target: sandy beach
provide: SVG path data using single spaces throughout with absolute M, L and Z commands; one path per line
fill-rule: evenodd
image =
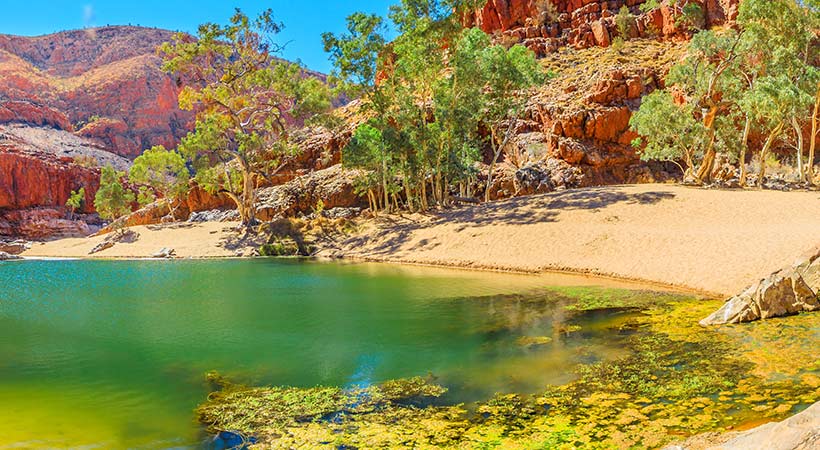
M 239 223 L 206 222 L 134 227 L 130 228 L 140 236 L 135 241 L 118 243 L 113 247 L 92 255 L 88 254 L 95 246 L 104 240 L 106 236 L 62 239 L 44 243 L 35 243 L 23 256 L 28 258 L 47 257 L 76 258 L 150 258 L 164 248 L 174 249 L 176 257 L 185 258 L 216 258 L 235 257 L 258 245 L 240 241 L 234 229 Z
M 419 215 L 383 219 L 366 225 L 361 233 L 343 242 L 337 250 L 325 253 L 370 260 L 537 272 L 549 270 L 570 271 L 647 281 L 688 288 L 719 296 L 733 295 L 755 280 L 783 267 L 820 242 L 820 192 L 799 192 L 707 190 L 672 185 L 638 185 L 579 189 L 523 198 L 518 198 L 425 216 Z
M 320 251 L 319 256 L 376 261 L 529 272 L 566 271 L 657 283 L 718 296 L 733 295 L 758 278 L 785 266 L 820 242 L 820 192 L 735 191 L 709 190 L 671 185 L 637 185 L 580 189 L 513 199 L 429 214 L 390 216 L 364 222 L 357 233 Z M 238 256 L 258 245 L 251 242 L 238 242 L 233 223 L 201 223 L 132 228 L 140 235 L 136 242 L 119 244 L 93 256 L 100 258 L 146 258 L 166 247 L 175 249 L 177 257 L 213 258 Z M 88 252 L 105 237 L 94 237 L 35 244 L 24 257 L 88 257 Z

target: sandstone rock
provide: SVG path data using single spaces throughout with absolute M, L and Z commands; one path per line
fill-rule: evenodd
M 604 47 L 608 47 L 611 43 L 609 32 L 603 21 L 600 20 L 592 22 L 591 27 L 594 38 L 596 45 Z
M 131 243 L 136 242 L 141 235 L 133 230 L 122 230 L 122 231 L 110 234 L 102 241 L 93 248 L 89 253 L 89 255 L 95 254 L 107 249 L 111 248 L 118 243 Z
M 816 294 L 820 295 L 820 245 L 805 254 L 792 265 L 801 276 L 806 283 Z
M 89 251 L 89 255 L 92 255 L 113 247 L 115 244 L 115 242 L 107 240 L 101 242 L 94 247 Z
M 193 212 L 187 221 L 191 223 L 218 222 L 240 221 L 241 219 L 237 210 L 224 210 L 214 209 L 216 210 Z
M 690 438 L 683 442 L 667 446 L 663 450 L 701 450 L 705 449 L 716 450 L 812 450 L 820 447 L 820 403 L 816 403 L 804 411 L 783 421 L 765 424 L 747 431 L 722 434 L 716 433 L 708 433 Z
M 160 251 L 152 255 L 152 258 L 159 259 L 166 259 L 173 258 L 175 255 L 175 250 L 171 248 L 162 248 Z
M 63 237 L 84 237 L 93 233 L 96 227 L 90 217 L 83 217 L 76 220 L 66 219 L 64 208 L 30 208 L 18 210 L 0 210 L 0 236 L 5 236 L 35 240 L 40 240 Z
M 30 248 L 31 243 L 26 241 L 14 241 L 8 242 L 4 241 L 0 241 L 0 252 L 1 252 L 13 255 L 18 255 L 24 252 Z
M 359 172 L 342 169 L 340 164 L 327 169 L 316 171 L 302 176 L 282 185 L 262 189 L 259 193 L 256 214 L 258 219 L 265 221 L 270 221 L 278 218 L 311 213 L 321 201 L 325 209 L 360 206 L 366 203 L 363 198 L 354 192 L 354 181 Z
M 106 27 L 97 29 L 72 31 L 37 37 L 0 36 L 0 52 L 9 57 L 0 59 L 0 94 L 14 102 L 49 105 L 47 110 L 29 110 L 12 118 L 0 108 L 0 122 L 21 122 L 55 126 L 64 130 L 72 130 L 74 123 L 88 122 L 95 115 L 103 119 L 86 127 L 80 132 L 85 136 L 99 138 L 110 151 L 133 158 L 146 148 L 160 144 L 172 146 L 192 128 L 193 112 L 179 110 L 177 97 L 181 87 L 173 77 L 162 70 L 160 57 L 156 55 L 156 49 L 161 43 L 171 40 L 172 31 L 135 27 Z M 65 79 L 71 80 L 66 89 Z
M 47 126 L 68 131 L 72 131 L 72 126 L 68 117 L 63 113 L 47 106 L 39 105 L 26 100 L 22 101 L 10 101 L 0 102 L 0 123 L 20 123 L 38 126 Z
M 19 260 L 23 258 L 19 256 L 14 254 L 10 254 L 5 252 L 0 252 L 0 261 L 1 261 Z
M 82 212 L 93 212 L 93 198 L 99 185 L 99 170 L 82 167 L 71 162 L 58 160 L 47 154 L 26 152 L 4 143 L 0 143 L 0 208 L 11 209 L 21 209 L 39 207 L 63 207 L 72 191 L 85 186 L 86 196 Z
M 817 293 L 807 284 L 802 275 L 806 270 L 801 271 L 793 267 L 789 267 L 773 274 L 762 280 L 750 286 L 740 294 L 730 299 L 717 311 L 699 323 L 704 326 L 747 322 L 795 314 L 802 312 L 820 310 L 820 304 Z
M 632 13 L 637 16 L 636 23 L 630 33 L 631 37 L 648 37 L 652 31 L 667 37 L 677 37 L 685 33 L 676 26 L 677 12 L 665 5 L 643 14 L 637 7 L 645 0 L 548 0 L 554 7 L 557 18 L 543 15 L 538 2 L 531 0 L 488 0 L 483 8 L 465 14 L 462 21 L 466 27 L 476 26 L 488 33 L 498 33 L 502 36 L 524 38 L 523 43 L 541 55 L 566 46 L 577 48 L 586 48 L 596 45 L 609 47 L 615 28 L 613 15 L 623 6 L 629 7 Z M 736 19 L 739 0 L 705 0 L 701 2 L 709 26 L 723 25 Z

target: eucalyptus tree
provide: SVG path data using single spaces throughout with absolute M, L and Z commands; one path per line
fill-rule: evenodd
M 760 152 L 760 171 L 757 182 L 762 185 L 765 175 L 767 155 L 775 141 L 789 127 L 793 130 L 796 150 L 797 171 L 800 179 L 805 180 L 807 172 L 803 164 L 804 151 L 803 128 L 814 100 L 817 84 L 820 80 L 817 68 L 812 65 L 814 61 L 813 51 L 816 39 L 813 16 L 793 0 L 747 0 L 741 4 L 737 22 L 744 30 L 749 43 L 747 51 L 750 63 L 758 67 L 763 76 L 757 80 L 754 86 L 744 93 L 741 103 L 746 112 L 756 117 L 767 139 Z M 808 166 L 814 165 L 812 154 Z
M 398 35 L 389 45 L 385 42 L 383 21 L 375 16 L 358 13 L 348 17 L 348 32 L 338 35 L 327 33 L 322 37 L 335 67 L 334 76 L 342 86 L 362 95 L 365 111 L 371 118 L 343 152 L 343 159 L 380 175 L 364 177 L 370 183 L 381 178 L 378 204 L 387 209 L 398 204 L 397 196 L 402 190 L 407 207 L 425 209 L 430 205 L 428 191 L 437 205 L 448 204 L 451 183 L 460 183 L 461 193 L 474 171 L 474 163 L 480 159 L 481 126 L 490 131 L 494 156 L 490 171 L 490 179 L 501 152 L 514 134 L 517 119 L 527 98 L 518 92 L 542 79 L 542 71 L 532 52 L 519 45 L 509 49 L 492 44 L 490 38 L 479 30 L 462 30 L 460 15 L 480 4 L 475 0 L 405 0 L 390 9 L 390 20 Z
M 486 81 L 485 91 L 486 101 L 482 116 L 490 131 L 490 139 L 493 155 L 489 168 L 487 185 L 485 191 L 485 201 L 489 201 L 495 167 L 502 153 L 508 146 L 517 129 L 519 118 L 529 98 L 524 91 L 544 80 L 545 74 L 532 51 L 521 45 L 516 45 L 508 49 L 500 45 L 492 45 L 481 52 L 476 63 L 481 65 Z
M 101 172 L 100 186 L 95 195 L 94 206 L 101 218 L 114 221 L 119 218 L 131 212 L 135 198 L 134 193 L 123 185 L 121 181 L 125 173 L 116 171 L 112 166 L 104 166 Z
M 732 30 L 721 32 L 709 30 L 697 33 L 690 42 L 688 54 L 682 62 L 672 68 L 667 80 L 667 84 L 676 88 L 684 95 L 684 100 L 693 106 L 693 111 L 702 123 L 705 133 L 702 148 L 702 158 L 698 167 L 693 173 L 695 179 L 700 182 L 707 182 L 711 180 L 717 153 L 716 142 L 720 141 L 719 133 L 727 130 L 717 127 L 721 124 L 734 125 L 717 119 L 729 111 L 743 88 L 740 72 L 741 56 L 745 49 L 746 42 L 743 38 L 743 31 Z
M 73 220 L 75 212 L 80 209 L 83 205 L 85 201 L 85 195 L 86 195 L 84 187 L 80 187 L 78 191 L 71 191 L 65 205 L 68 210 L 69 214 L 69 219 Z
M 695 118 L 694 105 L 690 103 L 676 102 L 671 94 L 664 90 L 658 90 L 643 98 L 640 109 L 633 114 L 630 120 L 631 129 L 644 138 L 639 137 L 633 142 L 633 146 L 639 149 L 641 160 L 656 160 L 672 162 L 678 165 L 681 169 L 684 179 L 689 178 L 696 166 L 696 161 L 700 156 L 701 146 L 706 136 L 706 130 L 702 123 Z M 677 161 L 683 161 L 682 167 Z
M 284 47 L 273 40 L 284 25 L 274 21 L 271 9 L 263 12 L 254 20 L 237 9 L 227 25 L 208 23 L 199 27 L 196 39 L 184 34 L 178 34 L 159 49 L 165 60 L 165 69 L 189 81 L 180 95 L 180 108 L 197 112 L 196 129 L 181 141 L 179 151 L 193 161 L 197 182 L 210 192 L 227 194 L 237 205 L 243 224 L 255 224 L 255 205 L 257 189 L 264 179 L 270 179 L 294 160 L 298 150 L 289 140 L 291 129 L 307 119 L 330 108 L 328 88 L 317 79 L 307 76 L 303 68 L 278 57 Z
M 160 145 L 151 148 L 135 159 L 133 164 L 129 170 L 129 181 L 134 185 L 140 187 L 139 204 L 144 205 L 155 201 L 155 194 L 159 194 L 168 207 L 172 217 L 175 209 L 176 200 L 188 192 L 190 176 L 185 160 L 181 154 L 174 150 L 169 150 Z
M 336 85 L 338 90 L 348 95 L 362 98 L 364 113 L 377 118 L 384 118 L 390 105 L 388 96 L 383 91 L 384 82 L 378 78 L 387 74 L 391 58 L 387 57 L 387 26 L 379 15 L 357 12 L 347 17 L 347 31 L 340 34 L 325 32 L 322 36 L 325 51 L 329 53 L 330 59 L 334 67 L 330 80 Z M 363 130 L 362 145 L 355 144 L 358 140 L 354 138 L 354 145 L 348 147 L 343 154 L 343 164 L 377 172 L 378 177 L 366 176 L 366 189 L 370 197 L 376 196 L 379 201 L 371 202 L 373 207 L 378 207 L 380 200 L 385 208 L 389 209 L 389 164 L 386 146 L 381 133 L 377 137 L 370 132 L 376 129 L 371 123 L 372 130 Z M 374 149 L 370 145 L 378 145 L 379 149 Z M 381 192 L 374 194 L 374 189 Z

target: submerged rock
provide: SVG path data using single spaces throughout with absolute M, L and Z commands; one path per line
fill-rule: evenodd
M 750 286 L 740 294 L 731 298 L 717 311 L 700 322 L 701 326 L 706 326 L 747 322 L 795 314 L 803 312 L 820 310 L 820 301 L 817 296 L 820 291 L 820 247 L 799 260 L 792 266 L 779 271 Z

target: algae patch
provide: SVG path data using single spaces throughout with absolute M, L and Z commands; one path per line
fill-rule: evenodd
M 555 340 L 584 333 L 573 321 L 590 313 L 616 316 L 602 322 L 624 347 L 623 356 L 566 367 L 576 375 L 574 381 L 558 386 L 545 386 L 539 393 L 500 393 L 491 398 L 468 404 L 449 403 L 446 388 L 421 378 L 388 381 L 379 385 L 349 389 L 333 387 L 297 388 L 250 388 L 224 384 L 198 410 L 199 419 L 211 431 L 236 430 L 259 438 L 263 448 L 289 448 L 306 445 L 312 448 L 556 448 L 656 448 L 681 437 L 764 419 L 779 420 L 799 411 L 820 398 L 820 386 L 816 350 L 820 345 L 816 315 L 803 315 L 758 324 L 708 329 L 699 328 L 696 321 L 720 302 L 686 299 L 669 294 L 643 295 L 619 290 L 563 289 L 563 296 L 549 307 L 539 306 L 538 302 L 520 299 L 514 312 L 500 307 L 484 333 L 509 336 L 513 346 L 540 347 L 555 345 Z M 533 323 L 560 312 L 562 317 L 551 336 L 527 334 Z

